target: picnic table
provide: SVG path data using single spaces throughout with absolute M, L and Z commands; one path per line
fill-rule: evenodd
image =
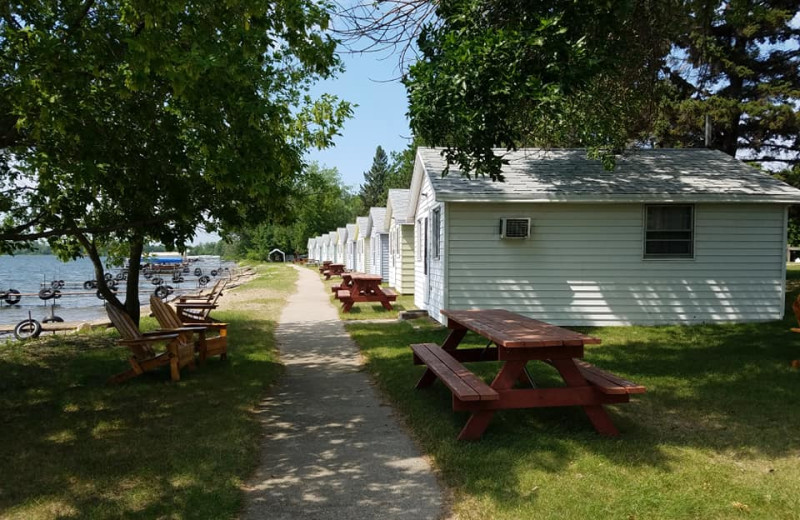
M 319 267 L 319 271 L 321 274 L 324 273 L 325 270 L 327 270 L 332 261 L 328 260 L 324 260 Z
M 602 405 L 628 402 L 631 394 L 645 393 L 645 388 L 580 360 L 584 355 L 584 345 L 601 343 L 598 339 L 500 309 L 490 310 L 443 310 L 442 314 L 447 317 L 450 332 L 441 347 L 435 343 L 411 344 L 415 364 L 426 364 L 427 369 L 417 384 L 418 389 L 428 387 L 438 378 L 452 391 L 453 411 L 468 411 L 472 413 L 458 436 L 458 440 L 475 440 L 480 438 L 497 410 L 563 406 L 581 406 L 598 433 L 605 435 L 618 435 L 618 431 Z M 529 361 L 541 361 L 553 366 L 563 378 L 566 386 L 554 388 L 538 388 L 525 368 Z M 465 367 L 461 362 L 501 361 L 501 368 L 489 386 Z M 457 349 L 468 331 L 472 331 L 489 340 L 486 348 Z M 512 388 L 516 381 L 521 381 L 526 388 Z
M 337 294 L 339 290 L 345 289 L 349 289 L 353 284 L 352 275 L 354 273 L 341 273 L 342 282 L 343 283 L 331 286 L 331 289 L 334 294 Z
M 388 288 L 382 288 L 380 284 L 383 278 L 379 275 L 358 273 L 350 273 L 351 286 L 339 289 L 336 293 L 336 298 L 342 302 L 342 311 L 346 313 L 350 311 L 355 303 L 360 302 L 380 302 L 385 309 L 389 310 L 393 309 L 391 302 L 396 300 L 397 294 L 392 290 Z
M 328 280 L 334 275 L 340 275 L 344 273 L 345 268 L 345 264 L 334 263 L 330 263 L 327 267 L 323 272 L 326 280 Z

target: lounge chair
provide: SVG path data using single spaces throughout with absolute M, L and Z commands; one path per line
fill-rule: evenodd
M 151 310 L 164 331 L 193 331 L 198 337 L 194 341 L 195 349 L 198 353 L 202 363 L 210 356 L 219 355 L 222 360 L 227 359 L 227 323 L 216 322 L 198 323 L 183 323 L 172 307 L 153 294 L 150 298 Z M 216 336 L 208 337 L 207 332 L 210 328 L 217 332 Z
M 194 347 L 191 341 L 187 339 L 187 335 L 176 332 L 167 332 L 159 331 L 148 333 L 142 333 L 128 315 L 110 304 L 106 304 L 106 311 L 112 323 L 122 337 L 117 343 L 125 346 L 131 351 L 132 355 L 129 359 L 131 369 L 111 377 L 108 383 L 120 383 L 164 365 L 169 365 L 172 381 L 180 381 L 180 370 L 184 367 L 194 368 Z M 152 346 L 159 342 L 166 342 L 166 351 L 157 354 Z

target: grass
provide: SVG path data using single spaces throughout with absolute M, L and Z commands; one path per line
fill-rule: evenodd
M 385 395 L 397 408 L 425 452 L 431 455 L 446 485 L 454 491 L 454 513 L 461 519 L 577 519 L 610 518 L 633 519 L 733 518 L 800 519 L 800 372 L 791 368 L 790 360 L 800 358 L 800 337 L 788 330 L 795 322 L 790 308 L 784 321 L 759 324 L 585 328 L 580 330 L 602 338 L 603 344 L 587 348 L 586 360 L 648 387 L 648 393 L 634 397 L 631 403 L 609 407 L 614 421 L 622 433 L 617 439 L 597 436 L 580 408 L 499 411 L 480 443 L 465 443 L 454 440 L 468 415 L 452 412 L 450 392 L 440 383 L 425 391 L 411 391 L 423 368 L 412 364 L 409 343 L 444 340 L 446 329 L 427 321 L 374 324 L 351 323 L 346 326 L 365 354 L 367 366 Z M 531 363 L 535 378 L 543 386 L 561 384 L 556 373 L 544 365 Z M 489 381 L 498 368 L 495 363 L 470 364 L 470 368 Z M 794 291 L 800 290 L 800 267 L 790 266 L 788 286 Z M 466 337 L 472 347 L 486 344 L 476 336 Z
M 49 336 L 27 342 L 0 344 L 0 443 L 4 448 L 0 463 L 0 518 L 235 518 L 242 505 L 241 483 L 256 465 L 261 427 L 251 411 L 282 371 L 272 337 L 278 314 L 293 286 L 297 273 L 280 265 L 261 269 L 261 276 L 249 286 L 273 289 L 258 310 L 214 313 L 217 318 L 229 322 L 229 359 L 225 363 L 215 357 L 193 372 L 184 371 L 180 383 L 170 383 L 168 369 L 146 374 L 120 386 L 106 386 L 106 378 L 127 368 L 125 349 L 115 346 L 113 334 Z M 143 320 L 143 328 L 156 326 L 151 320 Z
M 323 282 L 332 302 L 338 308 L 339 318 L 345 321 L 362 320 L 377 320 L 382 319 L 393 320 L 397 319 L 399 312 L 407 310 L 416 309 L 414 302 L 414 295 L 402 295 L 398 294 L 396 302 L 392 302 L 393 311 L 388 311 L 379 303 L 375 304 L 369 303 L 356 303 L 351 309 L 349 313 L 343 313 L 339 301 L 334 298 L 334 295 L 330 288 L 341 283 L 341 278 L 337 276 L 333 277 L 329 280 L 325 280 L 321 274 L 320 278 Z M 310 267 L 319 273 L 318 268 Z M 381 286 L 388 287 L 385 283 Z

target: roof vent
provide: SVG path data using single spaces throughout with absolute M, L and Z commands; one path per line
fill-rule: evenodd
M 500 232 L 501 238 L 514 239 L 524 239 L 530 237 L 530 218 L 501 218 L 500 223 Z

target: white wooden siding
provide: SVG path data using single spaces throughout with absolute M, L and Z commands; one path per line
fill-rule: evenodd
M 356 263 L 358 271 L 365 273 L 370 273 L 370 257 L 371 253 L 370 244 L 370 237 L 364 236 L 360 236 L 357 242 L 357 261 Z
M 445 263 L 448 253 L 445 244 L 445 228 L 448 219 L 443 205 L 434 199 L 434 193 L 427 175 L 424 175 L 420 191 L 429 195 L 419 197 L 415 218 L 414 242 L 420 246 L 420 255 L 414 255 L 414 304 L 421 309 L 427 309 L 430 316 L 443 323 L 444 319 L 440 312 L 441 309 L 446 308 L 444 297 L 446 287 L 445 280 Z M 439 259 L 434 259 L 430 250 L 431 242 L 430 229 L 428 239 L 428 275 L 424 275 L 424 244 L 421 239 L 425 232 L 417 224 L 420 219 L 427 220 L 429 228 L 431 223 L 430 210 L 435 207 L 442 207 L 440 243 L 442 244 L 442 250 Z M 428 296 L 426 304 L 426 291 L 428 291 Z
M 437 309 L 504 308 L 556 324 L 574 325 L 657 324 L 781 320 L 784 307 L 784 206 L 771 204 L 695 204 L 695 259 L 643 259 L 643 204 L 450 204 L 444 214 L 449 222 L 445 257 L 448 261 L 447 305 L 432 300 L 428 313 L 442 321 Z M 530 217 L 533 225 L 530 239 L 506 240 L 499 238 L 500 217 Z M 443 287 L 435 285 L 433 289 L 444 297 Z
M 381 275 L 384 281 L 388 281 L 389 271 L 388 233 L 376 233 L 371 234 L 370 244 L 372 251 L 370 273 L 373 274 Z

